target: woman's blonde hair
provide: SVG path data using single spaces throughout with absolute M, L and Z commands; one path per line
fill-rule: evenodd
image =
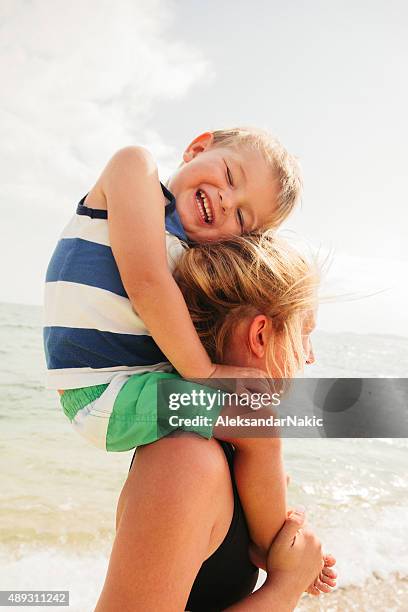
M 223 361 L 228 337 L 232 335 L 237 324 L 246 316 L 266 315 L 273 327 L 267 355 L 267 367 L 270 375 L 290 378 L 303 366 L 304 360 L 302 338 L 302 326 L 305 313 L 315 308 L 317 297 L 318 273 L 316 265 L 310 262 L 287 242 L 270 231 L 232 238 L 222 242 L 201 244 L 185 251 L 178 264 L 176 278 L 187 303 L 193 322 L 202 341 L 212 360 L 218 363 Z M 276 362 L 276 342 L 283 353 L 283 365 Z
M 236 127 L 228 129 L 213 130 L 213 146 L 239 147 L 244 146 L 260 151 L 279 184 L 279 191 L 276 208 L 272 210 L 270 218 L 266 226 L 270 228 L 276 228 L 286 219 L 300 199 L 303 185 L 301 168 L 295 156 L 291 155 L 280 142 L 265 130 L 251 127 Z

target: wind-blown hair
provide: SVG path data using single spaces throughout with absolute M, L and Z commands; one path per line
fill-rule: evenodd
M 298 370 L 303 368 L 304 359 L 302 339 L 302 326 L 304 315 L 316 307 L 319 274 L 316 265 L 307 261 L 305 257 L 272 231 L 268 230 L 215 243 L 205 243 L 186 250 L 179 261 L 176 273 L 176 279 L 184 296 L 197 332 L 212 360 L 222 364 L 228 339 L 234 332 L 236 325 L 246 316 L 266 315 L 273 327 L 267 355 L 267 365 L 270 376 L 293 377 Z M 277 342 L 283 359 L 276 362 Z

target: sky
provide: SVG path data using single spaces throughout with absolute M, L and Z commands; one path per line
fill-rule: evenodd
M 74 211 L 77 201 L 88 191 L 111 155 L 121 146 L 143 143 L 156 156 L 163 179 L 178 165 L 184 147 L 201 131 L 236 125 L 254 125 L 268 129 L 301 159 L 306 187 L 302 204 L 286 225 L 319 250 L 331 253 L 331 266 L 324 280 L 322 293 L 334 296 L 353 295 L 353 300 L 333 299 L 320 307 L 319 327 L 331 331 L 408 335 L 406 304 L 408 198 L 406 184 L 408 125 L 407 39 L 408 5 L 403 1 L 327 0 L 260 1 L 188 0 L 73 0 L 2 0 L 0 7 L 0 71 L 3 76 L 0 109 L 0 182 L 2 279 L 0 301 L 40 304 L 46 266 L 60 232 Z

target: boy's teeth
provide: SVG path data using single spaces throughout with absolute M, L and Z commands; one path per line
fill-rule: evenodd
M 202 217 L 205 222 L 211 223 L 213 219 L 212 214 L 211 208 L 208 202 L 205 194 L 200 190 L 198 190 L 198 195 L 196 195 L 196 200 L 198 204 L 200 212 Z

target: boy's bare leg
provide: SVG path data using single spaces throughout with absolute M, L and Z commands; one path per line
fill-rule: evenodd
M 233 442 L 236 449 L 234 461 L 234 470 L 236 483 L 247 521 L 251 539 L 261 555 L 266 555 L 274 538 L 285 522 L 287 513 L 286 500 L 286 477 L 282 459 L 281 442 L 280 438 L 238 438 Z
M 251 539 L 260 555 L 266 555 L 274 538 L 284 523 L 287 515 L 286 500 L 286 493 L 287 485 L 282 456 L 282 444 L 276 429 L 272 428 L 268 431 L 262 431 L 264 437 L 251 438 L 247 437 L 242 437 L 243 429 L 216 425 L 213 432 L 214 437 L 230 442 L 234 445 L 236 451 L 234 459 L 234 470 L 236 483 L 247 521 Z M 271 416 L 271 411 L 262 409 L 255 412 L 251 411 L 245 414 L 240 413 L 242 417 Z M 256 427 L 256 433 L 260 434 L 260 429 Z

